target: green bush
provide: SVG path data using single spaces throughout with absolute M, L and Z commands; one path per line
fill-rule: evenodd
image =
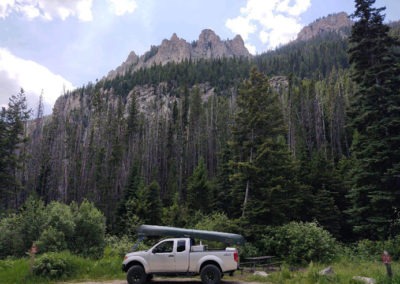
M 19 216 L 13 214 L 8 217 L 4 218 L 0 220 L 0 259 L 3 259 L 7 257 L 12 255 L 17 256 L 22 256 L 26 251 L 24 247 L 24 242 L 23 237 L 18 229 L 19 227 Z
M 84 256 L 99 257 L 102 255 L 104 247 L 105 226 L 105 216 L 91 203 L 85 200 L 79 207 L 75 202 L 69 206 L 58 202 L 52 202 L 46 207 L 42 201 L 32 198 L 28 198 L 18 214 L 11 214 L 0 219 L 0 260 L 9 256 L 21 257 L 25 255 L 31 247 L 34 242 L 38 245 L 39 253 L 61 251 L 68 249 Z
M 202 215 L 201 217 L 195 226 L 195 229 L 206 230 L 214 231 L 231 232 L 237 232 L 238 230 L 237 224 L 232 220 L 228 218 L 226 214 L 218 212 L 215 212 L 209 215 Z
M 236 223 L 232 220 L 227 217 L 224 213 L 216 212 L 209 215 L 202 215 L 198 210 L 197 212 L 198 216 L 204 216 L 198 219 L 199 221 L 195 224 L 195 229 L 204 230 L 214 231 L 229 232 L 238 232 L 238 228 Z M 226 244 L 220 242 L 208 241 L 203 242 L 206 243 L 210 249 L 220 249 L 225 248 Z
M 36 244 L 40 250 L 41 254 L 43 252 L 55 252 L 62 251 L 67 249 L 67 243 L 63 232 L 57 230 L 50 226 L 51 227 L 49 227 L 43 231 L 39 239 Z
M 240 252 L 240 256 L 241 258 L 252 257 L 259 256 L 260 254 L 259 248 L 258 248 L 254 245 L 250 243 L 245 243 L 242 248 L 241 248 L 239 252 Z
M 263 237 L 261 242 L 266 254 L 272 254 L 291 264 L 303 264 L 311 261 L 328 262 L 334 258 L 336 252 L 337 244 L 335 240 L 329 232 L 320 227 L 315 223 L 292 222 L 282 226 L 269 228 L 268 234 Z
M 37 276 L 44 277 L 52 279 L 64 279 L 73 275 L 77 272 L 79 266 L 74 262 L 74 258 L 67 252 L 61 253 L 46 253 L 36 258 L 35 262 L 32 268 L 33 273 Z
M 17 230 L 22 238 L 24 243 L 23 252 L 24 254 L 32 246 L 33 242 L 37 241 L 45 226 L 47 212 L 43 201 L 37 199 L 33 197 L 29 197 L 26 201 L 22 207 L 18 215 L 19 219 L 18 226 L 13 229 Z
M 46 214 L 45 221 L 45 228 L 42 232 L 37 242 L 38 247 L 40 248 L 40 252 L 53 252 L 62 251 L 73 246 L 74 242 L 75 224 L 72 213 L 71 209 L 68 205 L 52 201 L 45 209 Z
M 98 258 L 102 256 L 104 249 L 105 244 L 104 240 L 106 227 L 106 223 L 105 218 L 101 211 L 96 208 L 93 203 L 87 201 L 83 201 L 79 207 L 73 205 L 74 220 L 76 225 L 75 230 L 74 242 L 71 246 L 72 251 L 81 255 L 85 256 L 94 257 Z
M 52 226 L 56 231 L 62 232 L 68 242 L 72 241 L 75 231 L 76 224 L 75 224 L 72 212 L 70 206 L 57 202 L 51 202 L 46 208 L 46 214 L 47 218 L 46 223 L 46 227 Z
M 8 256 L 18 256 L 16 257 L 24 256 L 31 246 L 38 238 L 44 227 L 44 218 L 45 214 L 44 209 L 45 209 L 44 204 L 42 201 L 32 198 L 28 198 L 20 210 L 18 214 L 11 214 L 5 217 L 0 220 L 0 258 L 2 259 Z
M 367 239 L 358 241 L 355 245 L 353 254 L 360 258 L 367 260 L 379 260 L 384 250 L 388 251 L 391 256 L 393 260 L 398 260 L 400 257 L 400 236 L 397 236 L 391 239 L 383 241 L 372 241 Z
M 114 236 L 110 236 L 110 235 L 105 238 L 105 242 L 106 248 L 105 247 L 104 257 L 110 257 L 117 256 L 122 257 L 128 252 L 132 249 L 134 242 L 127 236 L 126 235 L 121 237 Z

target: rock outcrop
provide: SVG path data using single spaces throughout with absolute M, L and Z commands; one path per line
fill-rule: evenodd
M 354 24 L 350 19 L 346 12 L 340 12 L 342 13 L 332 14 L 317 20 L 302 29 L 298 35 L 297 38 L 298 41 L 305 41 L 309 40 L 318 35 L 325 32 L 337 32 L 343 36 L 347 36 L 342 29 L 350 27 Z
M 160 46 L 152 46 L 150 50 L 143 55 L 139 57 L 132 51 L 129 55 L 126 61 L 114 70 L 108 73 L 108 77 L 114 78 L 117 74 L 122 75 L 129 71 L 134 71 L 143 68 L 150 67 L 155 64 L 159 64 L 164 65 L 170 62 L 180 62 L 186 60 L 213 59 L 219 58 L 246 57 L 250 57 L 251 56 L 244 44 L 244 42 L 240 35 L 238 35 L 232 40 L 223 41 L 215 32 L 209 29 L 205 29 L 201 33 L 198 40 L 191 43 L 189 43 L 185 40 L 180 38 L 174 33 L 170 39 L 164 39 Z

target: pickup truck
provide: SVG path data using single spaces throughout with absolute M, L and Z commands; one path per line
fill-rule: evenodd
M 146 251 L 131 252 L 126 254 L 122 266 L 123 271 L 127 272 L 127 280 L 129 284 L 142 284 L 152 279 L 153 275 L 173 276 L 186 275 L 200 275 L 203 284 L 215 284 L 219 283 L 224 273 L 232 273 L 239 268 L 239 258 L 237 248 L 228 247 L 222 250 L 209 250 L 203 244 L 195 245 L 192 237 L 180 237 L 178 238 L 169 238 L 162 240 Z

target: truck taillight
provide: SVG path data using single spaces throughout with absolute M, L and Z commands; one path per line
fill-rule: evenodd
M 234 261 L 237 262 L 239 261 L 239 257 L 238 252 L 234 252 Z

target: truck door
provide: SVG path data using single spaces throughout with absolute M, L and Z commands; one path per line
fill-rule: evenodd
M 149 263 L 152 272 L 175 272 L 175 257 L 173 249 L 174 247 L 174 240 L 167 240 L 160 243 L 155 247 L 153 249 L 149 257 Z
M 188 240 L 177 240 L 177 247 L 175 255 L 175 268 L 177 273 L 181 272 L 185 272 L 188 271 L 189 265 L 189 251 L 190 247 L 188 243 Z

